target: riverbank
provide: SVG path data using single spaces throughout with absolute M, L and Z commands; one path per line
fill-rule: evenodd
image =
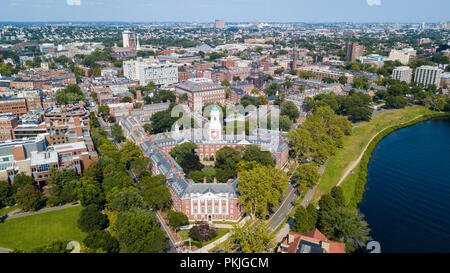
M 356 174 L 359 174 L 361 164 L 358 159 L 362 159 L 362 155 L 369 150 L 368 144 L 375 141 L 375 135 L 378 139 L 380 132 L 388 133 L 387 128 L 393 128 L 400 125 L 406 126 L 407 123 L 413 120 L 419 122 L 423 121 L 421 117 L 425 117 L 437 113 L 423 106 L 415 106 L 397 110 L 385 110 L 382 115 L 375 116 L 370 122 L 365 122 L 360 124 L 354 129 L 352 134 L 344 138 L 344 148 L 339 149 L 336 154 L 331 157 L 328 161 L 318 184 L 316 187 L 311 202 L 317 202 L 323 194 L 330 192 L 331 188 L 340 182 L 342 177 L 346 177 L 346 171 L 348 175 L 341 185 L 343 189 L 347 202 L 353 199 L 357 177 Z
M 426 121 L 431 119 L 440 118 L 446 118 L 450 117 L 450 113 L 433 113 L 429 114 L 426 114 L 408 122 L 396 125 L 388 128 L 379 133 L 370 143 L 364 153 L 357 169 L 358 171 L 354 173 L 355 178 L 347 178 L 343 184 L 346 184 L 346 188 L 354 187 L 354 190 L 351 199 L 347 199 L 349 206 L 356 207 L 362 201 L 364 193 L 365 186 L 367 181 L 367 167 L 373 152 L 379 142 L 392 133 L 398 130 L 418 124 Z M 351 182 L 354 185 L 350 185 Z

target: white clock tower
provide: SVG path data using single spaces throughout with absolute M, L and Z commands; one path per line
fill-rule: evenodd
M 218 108 L 217 107 L 213 107 L 210 114 L 211 118 L 209 125 L 209 139 L 212 140 L 221 140 L 222 138 L 222 124 L 220 118 L 220 112 Z

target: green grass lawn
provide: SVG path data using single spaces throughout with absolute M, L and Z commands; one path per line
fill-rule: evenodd
M 13 219 L 7 219 L 4 223 L 0 223 L 0 248 L 19 249 L 28 251 L 40 246 L 45 245 L 53 241 L 64 240 L 72 241 L 73 240 L 81 242 L 86 235 L 77 226 L 77 221 L 82 207 L 79 206 L 69 208 Z
M 374 118 L 369 122 L 362 123 L 354 129 L 352 135 L 344 137 L 344 148 L 339 149 L 336 154 L 329 159 L 323 174 L 315 190 L 311 202 L 317 202 L 323 194 L 328 193 L 339 181 L 348 166 L 357 159 L 364 148 L 375 134 L 385 128 L 409 121 L 421 115 L 433 113 L 434 112 L 425 107 L 421 106 L 415 106 L 397 110 L 389 110 L 382 114 Z M 345 181 L 341 184 L 347 201 L 350 200 L 354 191 L 354 181 L 356 181 L 357 166 L 353 173 L 349 175 Z
M 227 234 L 230 230 L 231 229 L 222 228 L 218 228 L 217 231 L 217 236 L 214 238 L 208 241 L 202 243 L 191 239 L 191 245 L 196 246 L 200 248 L 209 244 L 217 240 Z M 182 231 L 178 231 L 178 233 L 184 241 L 189 239 L 189 230 L 180 230 Z M 189 245 L 189 242 L 185 242 L 185 245 Z
M 13 206 L 9 208 L 5 208 L 7 207 L 0 209 L 0 217 L 14 210 L 19 209 L 20 208 L 16 205 L 17 206 Z

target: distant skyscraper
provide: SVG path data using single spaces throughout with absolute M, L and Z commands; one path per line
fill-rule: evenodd
M 297 65 L 299 54 L 298 50 L 295 47 L 292 51 L 292 58 L 290 70 L 293 71 L 297 69 Z
M 446 27 L 447 30 L 450 30 L 450 21 L 448 21 Z
M 348 42 L 346 48 L 346 56 L 348 60 L 352 62 L 353 62 L 360 58 L 359 57 L 363 56 L 364 51 L 365 49 L 364 45 L 359 45 L 358 43 L 354 42 Z
M 224 28 L 225 26 L 225 22 L 222 20 L 216 20 L 215 23 L 215 28 Z
M 136 50 L 137 45 L 136 42 L 136 34 L 133 32 L 127 30 L 123 32 L 123 47 L 125 48 L 129 48 L 135 50 Z

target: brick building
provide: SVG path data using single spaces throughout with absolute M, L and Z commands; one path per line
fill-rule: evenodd
M 345 253 L 345 243 L 328 240 L 317 228 L 311 231 L 304 234 L 297 233 L 292 231 L 283 239 L 278 249 L 277 253 Z
M 188 94 L 188 104 L 193 112 L 200 112 L 204 104 L 209 103 L 217 103 L 225 106 L 226 93 L 225 95 L 225 88 L 213 82 L 212 80 L 203 78 L 194 78 L 180 83 L 175 86 L 176 90 L 176 96 L 179 97 L 184 94 Z
M 22 115 L 28 113 L 29 109 L 28 110 L 27 102 L 25 98 L 20 98 L 16 96 L 8 96 L 6 97 L 0 98 L 0 113 L 10 113 L 18 115 Z
M 19 124 L 19 119 L 16 115 L 10 114 L 0 114 L 0 141 L 4 141 L 13 139 L 15 138 L 14 134 L 14 130 Z

